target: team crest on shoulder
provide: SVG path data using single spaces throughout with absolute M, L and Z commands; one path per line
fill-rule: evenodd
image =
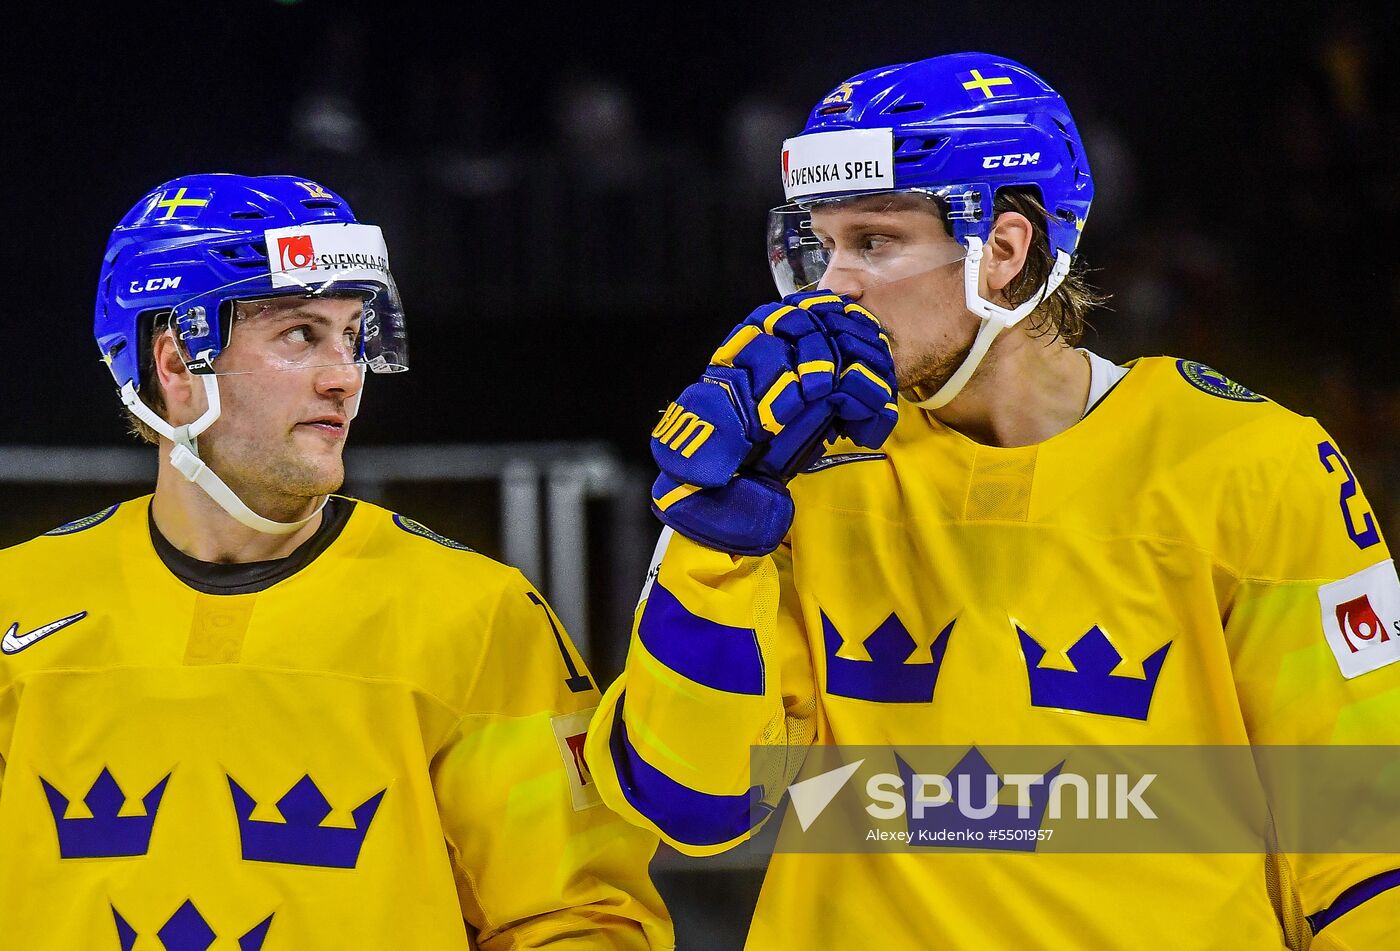
M 1185 360 L 1178 360 L 1176 365 L 1183 378 L 1194 387 L 1210 395 L 1231 401 L 1250 403 L 1266 402 L 1267 398 L 1232 380 L 1213 368 L 1197 362 Z
M 411 534 L 425 538 L 452 549 L 471 552 L 475 551 L 468 546 L 435 532 L 419 522 L 399 514 L 393 514 L 393 521 L 399 528 Z
M 74 534 L 96 526 L 111 517 L 121 505 L 117 504 L 101 511 L 64 524 L 44 533 L 45 536 L 62 536 Z

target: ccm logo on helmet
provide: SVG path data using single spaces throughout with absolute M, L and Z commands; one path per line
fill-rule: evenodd
M 1026 153 L 988 156 L 984 157 L 982 165 L 984 169 L 1006 168 L 1038 164 L 1041 157 L 1040 152 Z
M 143 282 L 139 281 L 131 281 L 128 292 L 135 294 L 140 293 L 177 289 L 181 283 L 182 275 L 178 276 L 150 278 Z

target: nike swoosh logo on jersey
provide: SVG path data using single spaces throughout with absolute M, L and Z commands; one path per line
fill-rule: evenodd
M 0 652 L 9 655 L 15 654 L 58 631 L 87 617 L 87 611 L 83 611 L 55 621 L 22 635 L 18 635 L 19 625 L 17 621 L 13 623 L 0 641 Z

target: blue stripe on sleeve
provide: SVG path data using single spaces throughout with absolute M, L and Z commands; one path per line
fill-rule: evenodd
M 712 795 L 695 790 L 674 780 L 644 760 L 628 740 L 623 715 L 624 694 L 618 700 L 610 742 L 612 757 L 621 789 L 628 802 L 668 836 L 678 842 L 698 846 L 715 845 L 735 839 L 747 833 L 766 817 L 771 808 L 762 803 L 763 787 L 757 784 L 741 795 Z
M 1341 893 L 1330 906 L 1307 918 L 1315 935 L 1332 922 L 1370 899 L 1393 888 L 1400 887 L 1400 868 L 1381 873 L 1352 886 Z
M 640 619 L 638 633 L 641 641 L 651 655 L 671 670 L 703 686 L 735 694 L 762 695 L 764 688 L 763 662 L 755 630 L 725 625 L 707 620 L 692 613 L 658 582 L 654 583 Z

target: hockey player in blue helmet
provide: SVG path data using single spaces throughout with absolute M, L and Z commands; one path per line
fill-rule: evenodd
M 285 176 L 194 175 L 164 184 L 139 201 L 112 232 L 100 276 L 95 318 L 96 341 L 138 433 L 163 445 L 161 479 L 183 497 L 206 493 L 212 518 L 229 518 L 246 528 L 251 547 L 281 544 L 272 539 L 304 531 L 342 479 L 341 450 L 358 405 L 366 371 L 396 372 L 408 369 L 403 307 L 389 270 L 387 251 L 379 228 L 358 222 L 344 200 L 316 183 Z M 209 439 L 202 459 L 196 440 L 218 423 L 218 439 Z
M 114 231 L 100 276 L 95 337 L 127 409 L 161 455 L 154 495 L 120 503 L 0 553 L 0 944 L 35 949 L 167 947 L 496 949 L 554 947 L 673 948 L 669 918 L 646 872 L 657 838 L 597 806 L 596 791 L 577 751 L 600 693 L 545 598 L 518 572 L 380 506 L 335 494 L 343 475 L 341 455 L 366 374 L 407 369 L 403 313 L 379 228 L 358 221 L 342 199 L 314 181 L 284 176 L 192 175 L 162 185 L 143 198 Z
M 840 85 L 814 109 L 802 134 L 783 143 L 783 186 L 791 203 L 771 211 L 768 230 L 770 268 L 782 294 L 827 288 L 878 313 L 895 351 L 900 387 L 921 407 L 940 410 L 964 393 L 1003 332 L 1021 326 L 1053 346 L 1030 349 L 1020 358 L 1066 368 L 1071 376 L 1082 376 L 1084 360 L 1067 346 L 1079 338 L 1084 314 L 1095 299 L 1072 263 L 1094 192 L 1084 148 L 1064 100 L 1038 76 L 1016 63 L 965 53 L 961 62 L 951 57 L 866 72 Z M 937 310 L 918 303 L 921 294 L 951 294 L 967 313 L 943 324 L 922 319 Z M 896 220 L 914 231 L 885 236 L 871 225 Z M 1024 345 L 1013 336 L 998 347 L 999 361 Z
M 639 605 L 625 671 L 606 694 L 588 736 L 587 757 L 606 803 L 690 855 L 716 854 L 745 840 L 792 789 L 748 938 L 748 948 L 1253 948 L 1376 949 L 1392 945 L 1400 908 L 1399 831 L 1364 822 L 1320 846 L 1258 834 L 1272 825 L 1295 833 L 1374 793 L 1366 773 L 1339 780 L 1330 800 L 1308 799 L 1255 765 L 1185 801 L 1234 803 L 1246 842 L 1232 851 L 1169 816 L 1115 827 L 1111 856 L 1064 816 L 1045 818 L 1043 797 L 990 808 L 979 792 L 953 806 L 913 780 L 913 768 L 1001 788 L 999 744 L 1044 747 L 1029 778 L 1044 785 L 1097 749 L 1169 746 L 1200 753 L 1192 775 L 1221 778 L 1210 751 L 1289 745 L 1297 774 L 1341 745 L 1400 746 L 1400 638 L 1400 582 L 1375 516 L 1335 442 L 1322 428 L 1194 361 L 1151 356 L 1120 366 L 1074 345 L 1092 298 L 1074 258 L 1094 190 L 1084 147 L 1064 100 L 1032 70 L 1004 57 L 966 52 L 863 72 L 831 89 L 781 151 L 787 203 L 769 214 L 768 257 L 783 300 L 758 308 L 728 334 L 699 379 L 671 403 L 653 431 L 653 508 L 665 526 Z M 1336 854 L 1360 841 L 1377 843 L 1373 854 Z

